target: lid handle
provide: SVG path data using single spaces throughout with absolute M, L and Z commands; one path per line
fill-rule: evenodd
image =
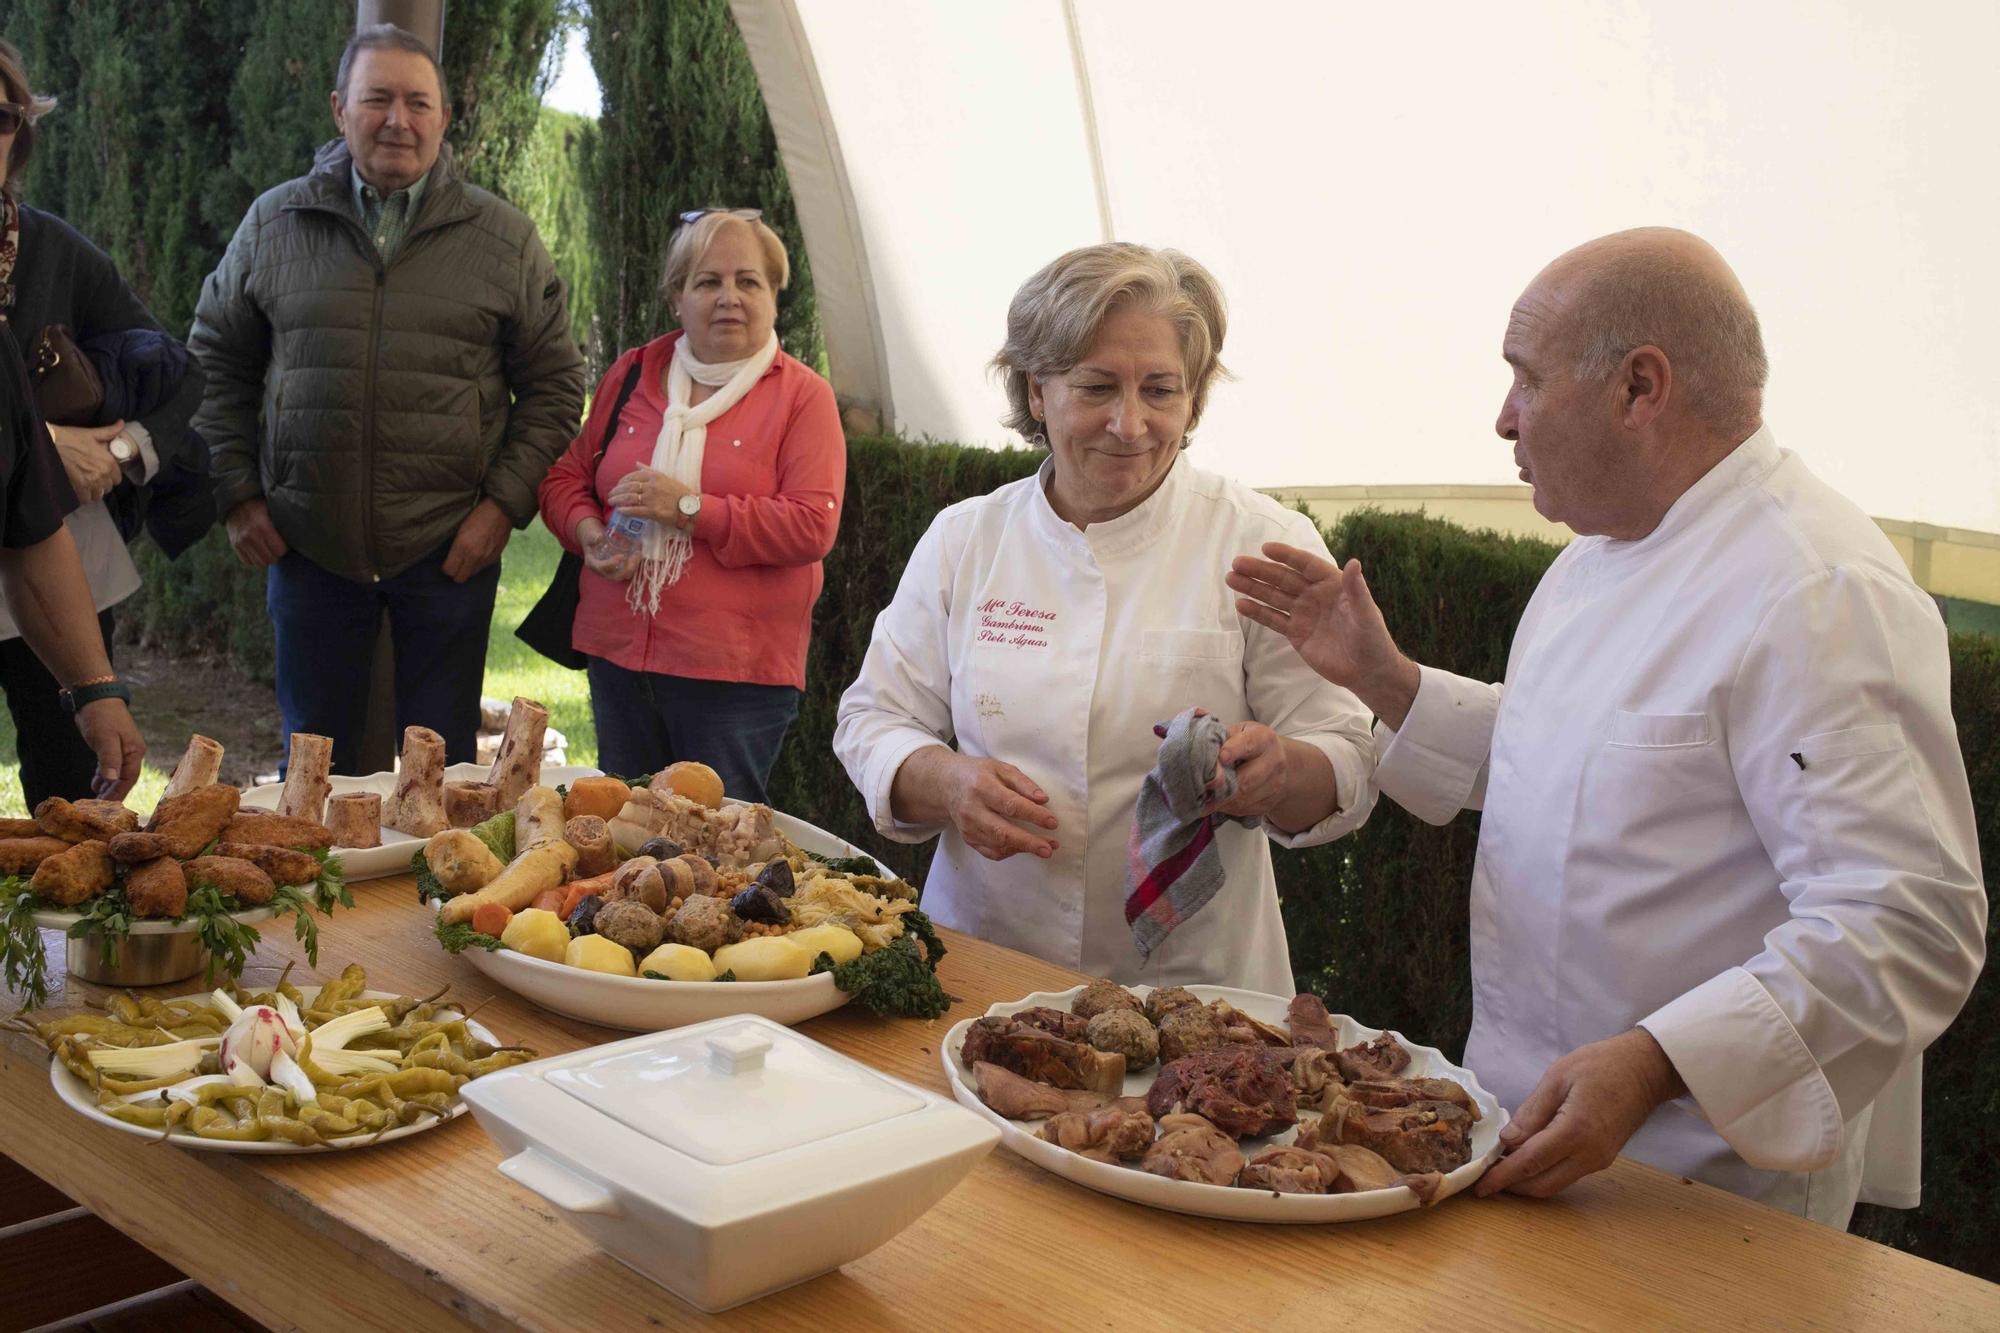
M 734 1076 L 760 1070 L 764 1067 L 765 1057 L 772 1047 L 771 1039 L 755 1032 L 740 1030 L 711 1037 L 707 1041 L 711 1067 L 718 1073 Z

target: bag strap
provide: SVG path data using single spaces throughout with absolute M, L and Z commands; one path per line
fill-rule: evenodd
M 597 467 L 615 433 L 617 424 L 640 379 L 643 365 L 643 352 L 634 358 L 616 399 L 605 430 L 592 457 L 588 472 L 594 497 L 596 484 L 595 477 Z

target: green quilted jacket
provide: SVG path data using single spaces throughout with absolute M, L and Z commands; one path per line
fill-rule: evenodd
M 207 375 L 207 392 L 193 423 L 210 445 L 219 513 L 262 495 L 287 546 L 335 573 L 361 581 L 392 576 L 445 545 L 480 498 L 491 498 L 521 528 L 536 514 L 538 484 L 577 430 L 584 395 L 584 363 L 570 335 L 566 294 L 530 219 L 498 197 L 457 178 L 448 146 L 441 153 L 401 249 L 384 266 L 355 211 L 349 151 L 339 139 L 318 150 L 312 173 L 279 185 L 256 199 L 203 290 L 189 344 Z

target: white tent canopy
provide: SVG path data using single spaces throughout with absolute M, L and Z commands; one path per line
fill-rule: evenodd
M 764 90 L 807 236 L 835 386 L 844 401 L 913 436 L 1003 444 L 1000 390 L 985 372 L 1015 286 L 1062 249 L 1114 237 L 1185 249 L 1217 273 L 1232 303 L 1225 359 L 1238 377 L 1217 390 L 1196 444 L 1202 463 L 1256 486 L 1513 482 L 1509 451 L 1490 430 L 1507 379 L 1497 353 L 1508 307 L 1543 263 L 1580 240 L 1632 225 L 1675 224 L 1709 237 L 1734 264 L 1762 315 L 1774 369 L 1766 415 L 1781 440 L 1875 515 L 2000 531 L 2000 413 L 1989 390 L 1999 358 L 2000 81 L 1991 76 L 2000 9 L 1986 0 L 1889 7 L 1857 0 L 1685 0 L 1673 6 L 1528 0 L 1401 7 L 1162 0 L 1018 0 L 980 6 L 929 0 L 732 0 Z

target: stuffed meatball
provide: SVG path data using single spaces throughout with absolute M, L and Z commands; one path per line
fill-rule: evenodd
M 1183 986 L 1155 987 L 1146 998 L 1144 1009 L 1147 1018 L 1157 1026 L 1167 1014 L 1175 1009 L 1200 1003 L 1199 999 Z
M 665 924 L 660 915 L 644 902 L 634 898 L 605 903 L 595 915 L 593 922 L 595 933 L 642 954 L 648 953 L 659 946 L 662 941 Z
M 1110 1009 L 1123 1009 L 1135 1012 L 1142 1012 L 1143 1007 L 1138 999 L 1122 986 L 1106 978 L 1091 981 L 1076 997 L 1072 1004 L 1072 1013 L 1086 1020 Z
M 1123 1055 L 1129 1071 L 1142 1070 L 1152 1065 L 1159 1056 L 1159 1038 L 1152 1024 L 1140 1012 L 1112 1007 L 1100 1012 L 1087 1021 L 1085 1037 L 1089 1045 L 1101 1051 Z
M 743 923 L 731 910 L 727 901 L 702 895 L 697 895 L 686 900 L 667 924 L 666 935 L 672 942 L 685 945 L 711 953 L 741 938 Z
M 1166 1064 L 1186 1055 L 1216 1047 L 1225 1043 L 1224 1026 L 1219 1016 L 1206 1006 L 1195 1004 L 1176 1008 L 1166 1014 L 1159 1025 L 1159 1058 Z

